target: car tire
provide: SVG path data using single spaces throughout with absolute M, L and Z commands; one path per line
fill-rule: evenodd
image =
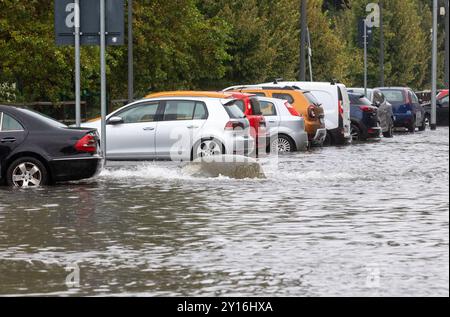
M 39 160 L 35 158 L 31 157 L 24 157 L 18 159 L 11 164 L 8 168 L 6 174 L 6 181 L 8 186 L 21 188 L 25 188 L 45 186 L 49 184 L 49 173 L 47 169 L 43 163 Z
M 211 139 L 203 139 L 196 144 L 193 148 L 192 155 L 192 160 L 196 160 L 197 159 L 206 157 L 224 155 L 225 153 L 225 149 L 222 143 L 214 138 L 209 138 Z
M 362 141 L 366 141 L 366 140 L 363 136 L 362 131 L 356 124 L 352 124 L 351 127 L 352 141 L 355 142 Z
M 296 148 L 294 143 L 291 138 L 285 135 L 279 135 L 273 139 L 270 146 L 273 153 L 280 153 L 278 154 L 285 153 L 291 153 L 296 151 Z
M 415 123 L 416 119 L 413 119 L 413 122 L 407 126 L 408 132 L 411 133 L 415 133 L 416 129 L 416 127 Z
M 392 125 L 390 125 L 388 131 L 384 132 L 383 131 L 383 136 L 386 138 L 393 138 L 394 136 L 394 126 Z
M 419 131 L 424 132 L 422 131 L 426 131 L 427 125 L 427 116 L 425 116 L 421 126 L 419 127 Z

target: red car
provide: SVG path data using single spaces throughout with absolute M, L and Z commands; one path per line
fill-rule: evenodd
M 253 138 L 255 138 L 258 150 L 258 154 L 264 153 L 270 138 L 266 123 L 265 117 L 262 113 L 259 101 L 257 96 L 255 95 L 237 92 L 227 92 L 226 95 L 230 95 L 229 97 L 237 99 L 235 103 L 244 113 L 249 121 L 252 129 L 251 134 Z

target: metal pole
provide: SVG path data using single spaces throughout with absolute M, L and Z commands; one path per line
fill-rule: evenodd
M 100 53 L 101 75 L 101 148 L 106 162 L 107 153 L 106 150 L 106 118 L 107 114 L 106 93 L 106 37 L 105 14 L 105 0 L 100 0 Z
M 313 76 L 312 59 L 312 52 L 311 41 L 309 27 L 307 30 L 308 48 L 308 53 L 309 67 L 310 77 L 310 81 L 313 82 Z
M 380 14 L 380 87 L 384 87 L 385 85 L 385 45 L 384 26 L 384 21 L 383 4 L 383 0 L 379 0 Z
M 301 37 L 300 58 L 300 81 L 305 81 L 306 79 L 306 56 L 307 24 L 307 0 L 301 0 Z
M 368 20 L 364 19 L 364 93 L 366 97 L 367 95 L 367 72 L 368 74 L 367 67 L 367 44 L 368 46 L 367 39 L 367 21 Z
M 129 103 L 133 102 L 134 100 L 134 67 L 133 60 L 134 62 L 133 53 L 133 0 L 129 0 L 128 3 L 128 99 Z
M 438 16 L 438 0 L 433 0 L 433 24 L 432 47 L 432 96 L 431 119 L 431 130 L 436 130 L 437 126 L 436 124 L 437 106 L 437 48 L 437 37 L 438 29 L 437 31 L 438 23 L 437 24 Z
M 445 52 L 445 83 L 447 90 L 449 87 L 449 12 L 448 14 L 449 8 L 449 0 L 445 1 Z
M 81 122 L 81 82 L 80 84 L 81 79 L 80 52 L 80 9 L 79 0 L 75 0 L 74 5 L 75 3 L 75 28 L 74 32 L 75 38 L 75 111 L 76 115 L 75 116 L 76 126 L 80 128 Z

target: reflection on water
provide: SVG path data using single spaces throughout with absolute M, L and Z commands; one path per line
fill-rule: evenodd
M 343 148 L 328 148 L 281 157 L 277 168 L 270 160 L 263 162 L 268 177 L 264 180 L 235 180 L 224 177 L 216 179 L 194 177 L 185 173 L 181 164 L 157 162 L 124 167 L 111 166 L 96 180 L 34 190 L 0 189 L 0 294 L 103 295 L 281 296 L 374 295 L 449 295 L 449 130 L 398 136 L 392 140 Z M 75 265 L 80 269 L 79 287 L 69 289 L 66 284 L 67 268 Z

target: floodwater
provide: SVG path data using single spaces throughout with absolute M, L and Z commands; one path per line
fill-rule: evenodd
M 226 178 L 200 178 L 191 176 L 182 168 L 182 164 L 158 162 L 123 167 L 113 166 L 104 171 L 98 179 L 35 190 L 0 189 L 0 295 L 64 295 L 201 296 L 449 296 L 449 129 L 441 129 L 436 132 L 397 135 L 394 139 L 342 148 L 327 148 L 280 157 L 278 162 L 271 158 L 262 162 L 268 178 L 263 180 L 237 180 Z

